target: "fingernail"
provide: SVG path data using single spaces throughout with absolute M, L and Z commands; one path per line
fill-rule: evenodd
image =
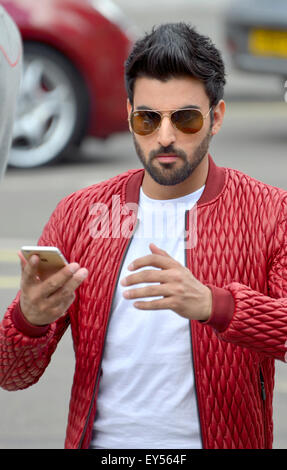
M 77 263 L 70 263 L 72 264 L 68 265 L 69 270 L 73 273 L 75 273 L 79 268 L 79 264 Z
M 129 264 L 128 268 L 129 270 L 133 270 L 134 268 L 134 264 L 132 263 L 130 264 Z
M 123 278 L 120 282 L 122 286 L 126 286 L 127 284 L 126 278 Z
M 36 265 L 38 262 L 38 256 L 34 255 L 32 255 L 30 259 L 30 261 L 32 265 Z
M 88 275 L 89 274 L 87 269 L 86 268 L 82 268 L 79 272 L 79 276 L 80 274 L 81 279 L 85 279 Z

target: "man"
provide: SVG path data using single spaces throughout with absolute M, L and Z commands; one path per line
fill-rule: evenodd
M 132 170 L 104 182 L 74 193 L 60 202 L 43 231 L 39 244 L 58 246 L 71 264 L 46 280 L 38 278 L 36 255 L 23 268 L 21 290 L 5 314 L 1 327 L 1 384 L 7 391 L 28 387 L 40 378 L 66 328 L 71 324 L 76 360 L 65 448 L 176 448 L 235 449 L 272 447 L 272 397 L 274 381 L 274 359 L 285 360 L 287 334 L 286 217 L 287 192 L 259 182 L 238 171 L 217 167 L 208 152 L 210 139 L 219 131 L 223 121 L 225 108 L 223 97 L 225 74 L 221 55 L 209 40 L 184 23 L 161 25 L 136 43 L 126 63 L 126 78 L 129 122 L 136 150 L 145 169 Z
M 12 137 L 13 123 L 21 75 L 22 59 L 22 47 L 21 38 L 17 27 L 14 22 L 0 4 L 0 98 L 1 102 L 0 111 L 0 181 L 4 174 L 8 160 Z

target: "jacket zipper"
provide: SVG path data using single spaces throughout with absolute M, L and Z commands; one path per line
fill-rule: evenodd
M 137 219 L 132 235 L 129 240 L 124 251 L 122 259 L 119 268 L 113 290 L 113 293 L 108 316 L 108 320 L 105 334 L 101 357 L 98 370 L 95 384 L 89 409 L 84 428 L 79 442 L 78 449 L 81 449 L 84 438 L 86 433 L 92 410 L 98 386 L 101 373 L 101 367 L 106 340 L 107 334 L 111 316 L 111 312 L 114 299 L 117 285 L 123 264 L 129 247 L 133 238 L 135 232 L 138 225 L 138 219 Z
M 201 422 L 200 415 L 198 400 L 198 386 L 195 371 L 194 351 L 193 350 L 192 329 L 192 324 L 190 319 L 190 326 L 189 330 L 190 332 L 191 354 L 191 360 L 194 379 L 195 393 L 195 398 L 197 414 L 198 422 L 199 422 L 200 434 L 202 448 L 204 448 L 203 443 L 203 438 Z M 188 221 L 188 216 L 189 212 L 188 209 L 185 213 L 185 233 L 187 233 Z M 186 247 L 187 239 L 185 239 L 185 254 L 184 252 L 185 260 L 185 266 L 188 267 L 187 264 L 187 249 Z
M 87 417 L 78 448 L 80 449 L 82 445 L 86 432 L 94 402 L 101 372 L 101 366 L 103 357 L 103 353 L 105 345 L 107 334 L 109 324 L 111 315 L 111 310 L 115 294 L 116 289 L 115 287 L 117 284 L 124 261 L 129 247 L 133 238 L 135 232 L 138 225 L 138 220 L 137 221 L 133 233 L 129 240 L 124 252 L 117 275 L 112 298 L 105 335 L 99 367 L 93 392 L 92 398 Z M 195 371 L 195 366 L 193 349 L 192 332 L 191 334 L 192 326 L 190 320 L 190 325 L 189 332 L 190 330 L 191 353 L 191 358 L 193 374 L 194 378 L 195 390 L 195 398 L 197 411 L 197 415 L 200 429 L 200 433 L 202 448 L 203 446 L 203 439 L 199 408 L 198 402 L 197 389 L 198 389 Z M 185 213 L 185 233 L 187 233 L 188 221 L 188 215 L 189 211 L 187 210 Z M 185 259 L 185 265 L 187 268 L 187 257 L 186 238 L 185 240 L 185 251 L 184 255 Z
M 260 365 L 259 370 L 260 386 L 261 392 L 262 408 L 263 420 L 264 440 L 264 448 L 266 448 L 266 391 L 265 387 L 263 371 Z

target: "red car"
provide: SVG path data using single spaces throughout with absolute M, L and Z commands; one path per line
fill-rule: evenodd
M 66 154 L 72 146 L 79 145 L 86 135 L 104 139 L 115 132 L 127 131 L 126 103 L 126 92 L 124 86 L 124 63 L 129 53 L 133 40 L 132 30 L 118 7 L 110 0 L 0 0 L 0 3 L 12 17 L 18 26 L 23 39 L 24 51 L 24 67 L 9 165 L 24 168 L 34 167 L 48 163 Z

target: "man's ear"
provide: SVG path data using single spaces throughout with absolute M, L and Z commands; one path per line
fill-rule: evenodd
M 129 99 L 127 99 L 127 111 L 129 116 L 132 110 L 132 104 L 131 104 Z
M 129 127 L 130 132 L 132 132 L 132 131 L 129 119 L 130 117 L 130 115 L 132 111 L 132 106 L 128 98 L 127 100 L 127 111 L 128 115 Z
M 212 135 L 214 135 L 218 133 L 222 125 L 225 113 L 225 110 L 226 108 L 224 100 L 220 100 L 217 105 L 213 108 L 213 114 L 214 116 L 212 128 Z

